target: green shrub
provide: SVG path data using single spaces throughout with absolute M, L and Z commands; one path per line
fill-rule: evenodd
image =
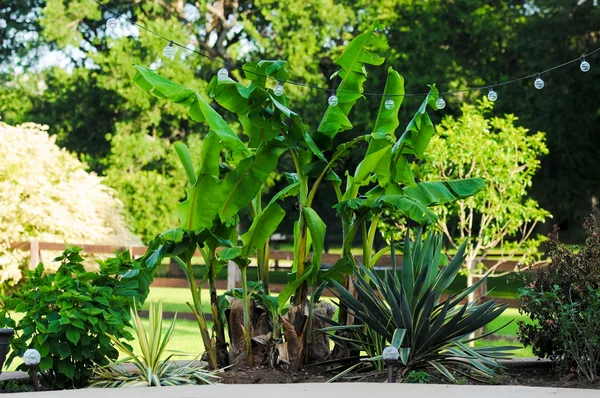
M 404 383 L 417 384 L 427 384 L 431 381 L 431 377 L 428 372 L 422 371 L 411 371 L 408 375 L 404 381 L 406 382 Z
M 129 309 L 135 300 L 142 302 L 147 297 L 150 280 L 146 270 L 140 269 L 138 264 L 132 261 L 128 252 L 118 253 L 116 257 L 100 262 L 99 271 L 87 272 L 81 263 L 80 248 L 69 247 L 55 261 L 62 262 L 55 274 L 46 274 L 42 263 L 34 270 L 26 272 L 26 281 L 20 291 L 2 299 L 6 305 L 0 311 L 0 325 L 15 328 L 15 336 L 11 341 L 11 353 L 8 359 L 7 366 L 28 348 L 36 348 L 42 356 L 40 367 L 43 380 L 52 388 L 79 388 L 86 385 L 91 375 L 94 364 L 104 365 L 117 358 L 118 354 L 107 334 L 131 341 L 132 337 L 126 328 L 129 324 Z M 24 314 L 18 322 L 10 318 L 16 313 Z M 27 370 L 22 364 L 19 370 Z
M 583 224 L 588 236 L 583 247 L 573 252 L 560 242 L 557 227 L 548 237 L 547 248 L 551 262 L 546 266 L 521 273 L 523 287 L 518 291 L 521 302 L 521 312 L 529 316 L 533 323 L 529 324 L 519 322 L 519 339 L 526 346 L 531 346 L 535 355 L 552 359 L 560 363 L 565 370 L 575 367 L 578 373 L 593 381 L 599 378 L 600 360 L 600 249 L 600 212 L 595 207 L 591 215 Z
M 163 318 L 162 301 L 155 307 L 150 303 L 149 316 L 149 327 L 147 331 L 135 309 L 131 308 L 131 317 L 133 321 L 133 327 L 141 355 L 136 355 L 132 349 L 114 336 L 109 336 L 119 351 L 126 356 L 123 360 L 112 362 L 109 365 L 95 368 L 91 388 L 116 388 L 154 386 L 170 386 L 190 384 L 213 384 L 218 378 L 215 372 L 207 371 L 204 367 L 194 365 L 194 360 L 183 366 L 178 366 L 171 361 L 173 354 L 168 355 L 163 361 L 167 346 L 173 335 L 176 319 L 176 315 L 163 337 Z M 131 361 L 135 370 L 127 369 L 120 365 L 126 361 Z
M 447 266 L 440 267 L 443 257 L 441 253 L 442 235 L 431 234 L 424 240 L 419 233 L 412 245 L 407 237 L 405 242 L 401 278 L 397 274 L 387 273 L 383 279 L 372 269 L 362 266 L 354 284 L 356 297 L 339 283 L 332 280 L 334 294 L 340 299 L 340 305 L 346 305 L 352 312 L 359 324 L 344 328 L 352 333 L 347 336 L 331 336 L 336 343 L 351 341 L 357 350 L 365 351 L 371 358 L 369 362 L 378 370 L 382 370 L 382 350 L 388 344 L 395 346 L 400 352 L 400 378 L 404 380 L 411 371 L 433 367 L 447 379 L 456 381 L 450 370 L 477 379 L 484 379 L 494 376 L 494 369 L 500 366 L 496 359 L 508 356 L 506 350 L 512 347 L 469 347 L 468 343 L 483 336 L 471 339 L 470 335 L 499 316 L 506 307 L 492 300 L 481 303 L 477 301 L 462 303 L 485 279 L 443 300 L 442 294 L 459 272 L 464 260 L 464 243 L 459 249 L 456 255 Z M 340 325 L 334 325 L 330 330 L 345 329 Z

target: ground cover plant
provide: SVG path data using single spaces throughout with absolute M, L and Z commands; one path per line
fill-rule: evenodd
M 593 382 L 600 377 L 600 280 L 600 211 L 594 207 L 590 216 L 585 222 L 584 227 L 588 236 L 584 245 L 576 250 L 569 249 L 560 241 L 558 227 L 549 236 L 546 244 L 551 263 L 538 269 L 532 269 L 522 273 L 523 287 L 518 294 L 522 305 L 521 312 L 529 317 L 533 322 L 529 323 L 520 322 L 519 338 L 525 346 L 531 346 L 536 356 L 550 358 L 559 363 L 565 372 L 574 369 L 580 375 Z

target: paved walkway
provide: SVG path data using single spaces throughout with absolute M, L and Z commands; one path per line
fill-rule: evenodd
M 340 398 L 440 398 L 509 398 L 596 398 L 600 395 L 597 390 L 546 388 L 511 386 L 467 386 L 445 385 L 380 384 L 368 383 L 334 383 L 328 384 L 227 385 L 192 386 L 149 388 L 113 389 L 97 389 L 58 391 L 33 393 L 22 393 L 10 394 L 12 398 L 24 397 L 31 398 L 79 398 L 83 396 L 87 398 L 104 398 L 109 394 L 111 398 L 157 398 L 161 397 L 178 398 L 228 398 L 232 397 L 255 398 Z

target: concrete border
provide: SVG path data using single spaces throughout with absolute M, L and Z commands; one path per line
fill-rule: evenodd
M 191 386 L 148 388 L 113 389 L 109 392 L 105 389 L 86 389 L 84 395 L 88 398 L 104 398 L 105 394 L 110 394 L 111 398 L 150 398 L 167 397 L 190 398 L 221 398 L 225 397 L 264 398 L 333 398 L 337 397 L 352 398 L 365 398 L 369 397 L 380 398 L 408 397 L 487 398 L 598 398 L 598 390 L 509 386 L 468 386 L 446 385 L 425 385 L 370 383 L 335 383 L 331 384 L 316 383 L 312 384 L 217 385 L 205 386 Z M 35 398 L 79 398 L 84 391 L 78 390 L 64 390 L 60 391 L 25 393 L 13 393 L 14 398 L 22 397 Z

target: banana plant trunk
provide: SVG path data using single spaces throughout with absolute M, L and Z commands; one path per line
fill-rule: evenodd
M 211 312 L 213 318 L 216 342 L 216 352 L 218 365 L 222 368 L 228 366 L 229 364 L 228 344 L 225 338 L 224 324 L 218 302 L 216 284 L 216 263 L 215 265 L 216 258 L 213 251 L 209 268 L 209 278 L 208 276 L 211 307 Z

